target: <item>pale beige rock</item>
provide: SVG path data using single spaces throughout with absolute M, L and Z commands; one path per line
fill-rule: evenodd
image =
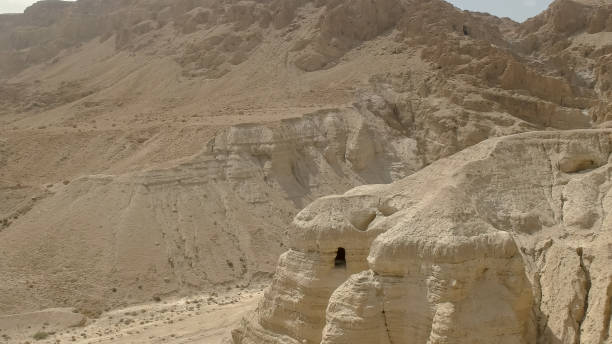
M 368 269 L 367 257 L 373 238 L 392 227 L 388 219 L 408 205 L 372 196 L 380 186 L 363 187 L 349 197 L 332 197 L 320 203 L 318 212 L 335 216 L 334 225 L 351 240 L 341 244 L 336 236 L 318 232 L 329 225 L 327 216 L 300 219 L 300 230 L 281 243 L 293 216 L 318 197 L 342 193 L 361 184 L 389 184 L 485 140 L 529 131 L 611 127 L 610 1 L 557 1 L 548 11 L 522 24 L 484 14 L 461 11 L 442 1 L 408 0 L 363 1 L 333 0 L 212 1 L 208 0 L 82 0 L 74 2 L 45 1 L 31 7 L 22 15 L 0 15 L 0 284 L 0 314 L 30 312 L 49 307 L 75 307 L 88 314 L 172 295 L 183 295 L 269 281 L 279 254 L 291 247 L 283 262 L 332 279 L 303 280 L 299 274 L 278 275 L 276 291 L 292 286 L 297 290 L 271 301 L 287 308 L 260 317 L 270 327 L 279 316 L 285 317 L 278 328 L 319 343 L 323 336 L 327 299 L 335 289 L 354 290 L 363 300 L 385 288 L 365 277 L 345 285 L 348 275 Z M 473 246 L 494 250 L 507 244 L 491 227 L 538 238 L 539 244 L 520 242 L 517 246 L 526 252 L 544 252 L 549 242 L 570 273 L 557 278 L 547 260 L 523 261 L 529 283 L 536 286 L 538 273 L 552 283 L 584 284 L 573 252 L 582 247 L 584 266 L 591 270 L 592 301 L 581 325 L 585 341 L 605 340 L 608 280 L 604 242 L 593 248 L 581 242 L 591 240 L 595 228 L 609 228 L 610 199 L 603 197 L 609 179 L 601 167 L 610 162 L 594 141 L 555 155 L 517 149 L 505 158 L 542 162 L 526 176 L 483 175 L 470 186 L 486 206 L 474 210 L 449 186 L 432 180 L 409 187 L 425 199 L 412 199 L 415 216 L 431 218 L 426 224 L 452 236 L 453 250 L 440 237 L 430 236 L 421 248 L 441 254 L 427 264 L 441 266 L 456 255 L 473 258 Z M 439 302 L 424 300 L 414 314 L 427 314 L 409 330 L 425 339 L 436 316 L 435 339 L 474 340 L 461 330 L 475 325 L 459 322 L 465 297 Z M 506 297 L 507 314 L 523 314 L 522 305 L 562 292 L 564 302 L 580 303 L 582 292 L 548 286 L 528 300 L 519 293 Z M 550 328 L 567 333 L 566 340 L 577 337 L 580 311 L 560 312 L 564 305 L 549 304 Z M 456 222 L 428 210 L 438 206 L 474 219 L 475 233 L 454 233 Z M 333 309 L 326 341 L 342 340 L 343 308 Z M 570 227 L 586 237 L 559 242 L 549 233 L 554 225 Z M 455 276 L 450 264 L 441 270 L 447 278 L 485 278 L 493 290 L 504 290 L 496 276 Z M 531 194 L 551 167 L 556 169 L 544 200 Z M 346 249 L 347 272 L 329 269 L 340 244 Z M 521 324 L 504 317 L 510 331 L 491 322 L 491 331 L 510 337 Z M 345 311 L 360 322 L 381 319 L 356 308 Z M 295 303 L 292 297 L 312 298 L 309 290 L 316 290 L 315 310 Z M 489 265 L 490 271 L 520 271 L 514 263 Z M 260 342 L 279 340 L 254 324 Z M 547 317 L 535 314 L 540 333 L 546 333 Z M 432 268 L 424 266 L 411 283 L 417 284 Z M 405 274 L 401 265 L 387 264 L 392 274 Z M 508 190 L 504 197 L 481 185 Z M 399 286 L 393 297 L 406 299 Z M 338 300 L 351 299 L 340 292 Z M 439 172 L 428 169 L 431 179 Z
M 607 338 L 609 327 L 609 277 L 610 255 L 594 253 L 610 247 L 606 207 L 612 185 L 609 178 L 611 169 L 612 131 L 571 131 L 531 133 L 489 140 L 433 164 L 411 176 L 389 185 L 359 187 L 343 195 L 320 198 L 297 215 L 289 233 L 291 250 L 280 259 L 275 278 L 258 309 L 256 318 L 234 332 L 234 343 L 257 343 L 264 337 L 267 343 L 402 343 L 524 343 L 547 342 L 555 343 L 600 342 Z M 334 266 L 334 253 L 340 246 L 346 250 L 346 266 Z M 367 217 L 353 215 L 359 207 Z M 365 228 L 364 217 L 372 222 Z

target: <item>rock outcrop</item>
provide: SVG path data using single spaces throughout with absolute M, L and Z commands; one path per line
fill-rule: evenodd
M 595 123 L 609 126 L 610 117 L 611 82 L 609 69 L 612 46 L 610 42 L 612 6 L 611 1 L 601 1 L 583 0 L 579 1 L 565 0 L 554 1 L 548 10 L 522 24 L 517 33 L 516 47 L 525 53 L 534 56 L 538 56 L 543 63 L 538 68 L 558 77 L 566 78 L 573 85 L 582 85 L 587 87 L 581 92 L 583 97 L 589 94 L 596 94 L 599 99 L 595 100 L 589 107 L 588 112 Z
M 321 198 L 299 213 L 290 228 L 287 243 L 289 250 L 281 256 L 272 286 L 267 290 L 256 314 L 234 333 L 234 343 L 535 343 L 603 343 L 610 339 L 609 311 L 612 271 L 609 267 L 612 223 L 609 212 L 612 187 L 612 132 L 599 130 L 529 133 L 489 140 L 435 163 L 408 177 L 389 185 L 361 186 L 342 195 Z
M 30 312 L 49 307 L 72 307 L 95 314 L 107 308 L 196 291 L 245 285 L 270 279 L 277 258 L 288 247 L 281 239 L 294 216 L 317 197 L 342 193 L 359 185 L 392 183 L 487 139 L 535 131 L 610 127 L 610 95 L 608 2 L 560 0 L 540 16 L 522 24 L 484 14 L 461 11 L 444 1 L 404 0 L 365 1 L 329 0 L 212 1 L 208 0 L 81 0 L 73 2 L 41 1 L 19 15 L 0 15 L 0 276 L 0 313 Z M 343 246 L 344 258 L 336 245 L 316 247 L 309 237 L 284 256 L 282 263 L 322 276 L 296 292 L 316 298 L 311 305 L 296 304 L 271 311 L 265 326 L 291 329 L 295 320 L 305 324 L 286 333 L 315 342 L 323 339 L 324 309 L 333 291 L 353 274 L 367 270 L 371 244 L 381 233 L 366 229 L 396 213 L 396 208 L 381 206 L 367 193 L 350 198 L 333 196 L 320 206 L 323 213 L 349 211 L 350 226 L 338 217 L 337 228 L 362 229 Z M 539 269 L 519 263 L 508 240 L 489 227 L 523 226 L 530 233 L 551 224 L 528 212 L 473 224 L 486 242 L 466 240 L 464 245 L 501 245 L 506 251 L 493 250 L 500 263 L 466 264 L 461 269 L 489 269 L 487 280 L 495 291 L 505 280 L 499 276 L 526 270 L 529 278 Z M 523 317 L 529 305 L 543 305 L 554 333 L 572 324 L 575 338 L 579 324 L 595 328 L 601 324 L 576 310 L 569 319 L 560 313 L 552 288 L 540 296 L 509 292 L 507 305 L 517 317 L 499 320 L 509 327 L 492 326 L 498 336 L 528 335 L 533 321 Z M 599 187 L 598 181 L 587 180 L 566 185 L 579 198 L 564 200 L 564 224 L 588 230 L 605 216 L 594 195 L 583 190 Z M 439 293 L 441 301 L 427 300 L 428 315 L 418 327 L 423 332 L 440 307 L 436 336 L 453 338 L 454 305 L 470 300 L 466 287 L 457 286 L 457 292 Z M 381 299 L 382 275 L 362 274 L 344 287 L 358 298 Z M 564 160 L 558 167 L 565 173 L 601 166 L 599 157 L 585 160 Z M 324 336 L 335 341 L 346 322 L 337 306 Z M 436 265 L 465 263 L 432 255 L 422 273 L 424 277 Z M 294 275 L 280 275 L 274 289 L 297 283 Z M 457 276 L 445 265 L 440 278 L 468 280 L 480 276 Z M 360 314 L 362 324 L 384 320 L 378 314 Z M 545 318 L 536 314 L 536 332 L 546 330 Z M 565 282 L 553 274 L 541 276 L 555 286 Z M 456 239 L 452 221 L 439 229 Z M 580 304 L 583 296 L 566 294 L 566 302 Z M 336 259 L 347 269 L 330 269 L 327 261 Z M 605 281 L 592 281 L 592 288 L 607 288 Z M 333 297 L 351 305 L 343 292 Z M 565 262 L 574 269 L 578 254 Z M 456 208 L 477 219 L 470 209 Z M 445 204 L 462 202 L 450 196 Z M 534 264 L 550 264 L 538 257 Z

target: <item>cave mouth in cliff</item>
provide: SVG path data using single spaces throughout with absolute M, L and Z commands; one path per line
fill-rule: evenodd
M 337 254 L 335 258 L 335 267 L 337 268 L 341 268 L 346 267 L 345 249 L 341 247 L 339 247 L 337 251 Z

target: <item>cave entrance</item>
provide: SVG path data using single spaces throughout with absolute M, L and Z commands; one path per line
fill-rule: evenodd
M 337 254 L 335 258 L 334 264 L 335 268 L 345 268 L 346 266 L 346 256 L 345 249 L 341 247 L 339 247 L 337 251 Z

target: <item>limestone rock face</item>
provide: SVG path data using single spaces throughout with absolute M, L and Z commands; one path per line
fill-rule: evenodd
M 606 173 L 584 173 L 605 166 L 607 157 L 585 146 L 580 153 L 550 158 L 528 145 L 504 156 L 508 164 L 520 157 L 519 164 L 505 167 L 538 172 L 531 175 L 471 171 L 464 179 L 437 187 L 438 170 L 429 167 L 423 186 L 413 184 L 410 204 L 396 204 L 375 191 L 398 192 L 402 187 L 368 187 L 317 202 L 299 216 L 289 237 L 285 233 L 295 215 L 320 196 L 344 193 L 359 185 L 392 183 L 488 139 L 527 132 L 610 127 L 612 71 L 609 1 L 558 0 L 547 12 L 525 23 L 461 10 L 441 0 L 82 0 L 38 2 L 21 14 L 0 16 L 0 313 L 30 312 L 49 307 L 74 307 L 86 313 L 175 295 L 269 282 L 280 254 L 282 264 L 259 321 L 273 333 L 254 325 L 244 341 L 280 340 L 274 333 L 285 333 L 283 340 L 340 341 L 346 325 L 351 335 L 395 338 L 401 330 L 421 338 L 476 341 L 458 328 L 476 326 L 461 321 L 477 279 L 506 296 L 504 318 L 491 318 L 491 337 L 529 340 L 533 321 L 540 338 L 548 329 L 571 342 L 586 328 L 599 333 L 608 325 L 580 308 L 588 286 L 585 269 L 605 269 L 605 246 L 550 245 L 570 273 L 559 277 L 553 261 L 546 260 L 546 239 L 534 248 L 498 232 L 537 236 L 556 225 L 591 233 L 595 227 L 609 225 L 608 202 L 599 196 L 607 184 Z M 441 233 L 418 232 L 419 242 L 394 238 L 394 245 L 415 246 L 410 252 L 431 251 L 422 262 L 413 255 L 402 258 L 414 265 L 408 273 L 390 259 L 366 259 L 375 249 L 382 257 L 391 254 L 375 240 L 394 226 L 390 219 L 403 219 L 408 208 L 425 222 L 410 224 L 410 229 L 437 228 Z M 414 312 L 425 316 L 409 330 L 397 324 L 403 311 L 374 303 L 389 298 L 387 283 L 409 273 L 415 286 L 422 279 L 433 281 L 414 288 L 425 295 Z M 519 275 L 523 268 L 531 286 L 543 281 L 542 294 L 515 291 L 524 281 L 507 282 L 505 274 Z M 360 333 L 357 325 L 392 321 L 392 331 Z M 339 306 L 350 301 L 369 303 L 393 317 Z M 607 291 L 607 276 L 590 273 L 591 290 Z M 514 245 L 534 257 L 532 264 L 517 264 Z M 555 182 L 542 199 L 531 197 L 536 185 Z M 340 286 L 355 296 L 337 292 L 328 322 L 325 313 L 330 297 Z M 607 310 L 606 292 L 594 293 L 600 299 L 588 309 Z M 524 317 L 529 304 L 538 305 L 547 316 Z M 576 308 L 567 314 L 555 301 L 557 294 Z M 518 204 L 501 202 L 497 194 L 512 195 Z M 472 252 L 481 245 L 491 251 L 483 257 Z M 476 174 L 480 180 L 469 193 L 467 184 Z M 541 179 L 553 165 L 556 179 Z M 351 275 L 374 269 L 344 285 Z M 461 244 L 446 253 L 446 241 Z M 398 299 L 406 299 L 401 289 L 392 289 Z M 445 285 L 458 281 L 452 290 Z
M 610 61 L 609 53 L 612 46 L 609 39 L 612 28 L 610 18 L 612 14 L 612 3 L 608 0 L 603 1 L 581 0 L 558 0 L 553 3 L 548 10 L 522 24 L 515 44 L 527 53 L 542 57 L 553 64 L 558 72 L 550 73 L 556 77 L 569 76 L 570 83 L 574 85 L 588 85 L 600 99 L 591 104 L 589 114 L 595 123 L 600 124 L 610 121 L 610 105 L 611 89 L 609 65 Z M 581 92 L 584 97 L 589 92 L 585 93 Z
M 289 230 L 288 251 L 280 259 L 274 280 L 254 316 L 233 333 L 234 343 L 572 343 L 580 342 L 601 343 L 608 341 L 611 276 L 609 248 L 611 244 L 609 206 L 612 189 L 612 132 L 601 130 L 527 133 L 489 140 L 434 163 L 421 171 L 392 184 L 358 187 L 341 196 L 330 196 L 319 199 L 298 214 Z

